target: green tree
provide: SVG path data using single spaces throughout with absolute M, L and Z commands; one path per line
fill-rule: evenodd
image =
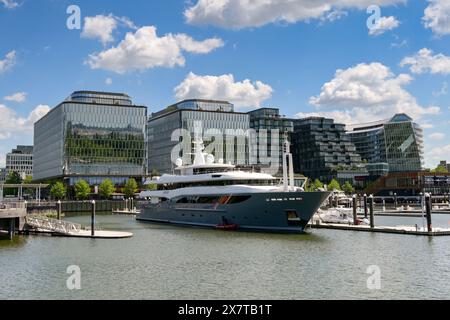
M 339 183 L 336 179 L 333 179 L 328 185 L 328 191 L 339 190 L 341 190 L 341 187 Z
M 27 175 L 23 181 L 24 184 L 30 184 L 32 183 L 32 179 L 33 179 L 31 175 Z
M 342 185 L 342 189 L 346 194 L 350 194 L 354 193 L 355 190 L 351 183 L 348 181 L 347 180 L 343 186 Z
M 146 190 L 151 191 L 153 191 L 157 190 L 157 184 L 153 182 L 150 182 L 150 183 L 146 185 Z
M 126 183 L 124 187 L 123 192 L 127 198 L 132 197 L 133 197 L 138 190 L 138 186 L 135 180 L 136 179 L 130 178 Z
M 449 173 L 446 167 L 445 167 L 441 165 L 440 165 L 436 167 L 437 168 L 431 171 L 433 173 L 440 173 L 444 174 Z
M 153 177 L 156 176 L 160 176 L 160 174 L 158 170 L 157 169 L 153 169 L 151 173 L 152 178 Z
M 79 180 L 74 186 L 75 191 L 75 195 L 77 199 L 86 199 L 89 197 L 91 190 L 91 189 L 88 183 L 84 180 Z
M 7 183 L 5 184 L 20 184 L 22 183 L 22 179 L 19 173 L 15 171 L 10 171 L 8 174 L 8 175 L 5 182 Z
M 57 181 L 59 182 L 54 183 L 52 187 L 51 188 L 50 193 L 54 198 L 59 199 L 63 199 L 66 195 L 67 190 L 65 185 L 61 182 Z
M 99 192 L 102 197 L 107 198 L 111 197 L 115 190 L 115 187 L 113 183 L 110 179 L 106 179 L 100 184 L 99 188 Z
M 315 190 L 319 189 L 324 187 L 323 183 L 318 179 L 315 179 L 314 183 L 313 187 L 314 185 Z

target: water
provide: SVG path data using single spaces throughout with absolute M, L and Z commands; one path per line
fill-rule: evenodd
M 450 291 L 450 237 L 425 237 L 314 229 L 310 235 L 284 235 L 220 231 L 155 225 L 136 221 L 130 215 L 97 215 L 97 223 L 105 229 L 124 230 L 134 232 L 134 238 L 111 240 L 65 238 L 42 236 L 17 236 L 13 242 L 0 240 L 0 299 L 378 299 L 421 299 L 448 298 Z M 69 265 L 78 265 L 81 269 L 81 290 L 68 290 L 66 286 L 67 275 L 66 270 Z M 381 290 L 371 290 L 367 289 L 367 267 L 375 264 L 381 269 Z M 376 224 L 422 224 L 421 219 L 377 217 Z M 437 226 L 448 226 L 450 215 L 436 215 L 433 222 Z M 71 221 L 89 225 L 89 215 L 66 218 Z

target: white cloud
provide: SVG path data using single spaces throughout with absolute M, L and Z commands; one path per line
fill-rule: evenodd
M 24 102 L 26 100 L 27 94 L 26 92 L 18 92 L 8 96 L 3 97 L 5 98 L 3 99 L 7 101 L 18 102 Z
M 259 27 L 271 23 L 282 22 L 291 23 L 295 23 L 299 21 L 308 21 L 312 19 L 326 19 L 327 16 L 334 18 L 339 17 L 332 12 L 341 12 L 346 9 L 353 9 L 366 10 L 369 6 L 374 4 L 374 0 L 275 0 L 266 0 L 262 1 L 246 0 L 199 0 L 196 4 L 191 6 L 185 10 L 184 14 L 188 23 L 195 25 L 212 25 L 229 29 L 239 29 L 253 27 Z M 385 6 L 406 3 L 406 0 L 377 0 L 376 5 Z
M 414 55 L 409 57 L 406 57 L 401 61 L 400 66 L 409 66 L 411 73 L 421 74 L 427 72 L 434 74 L 441 74 L 445 75 L 450 74 L 450 57 L 440 54 L 433 55 L 433 51 L 427 48 L 423 48 Z
M 272 97 L 273 90 L 270 86 L 259 81 L 253 82 L 247 79 L 240 82 L 236 82 L 233 75 L 229 74 L 218 76 L 200 76 L 191 72 L 174 90 L 176 98 L 181 100 L 185 99 L 196 98 L 226 100 L 234 103 L 238 107 L 260 107 L 262 102 Z
M 111 85 L 113 82 L 111 78 L 107 78 L 105 81 L 106 86 L 107 85 Z
M 103 15 L 98 15 L 90 17 L 85 17 L 84 22 L 84 27 L 80 37 L 94 39 L 99 39 L 104 45 L 110 42 L 114 42 L 113 32 L 118 26 L 120 24 L 132 29 L 137 29 L 133 22 L 126 17 L 117 17 L 111 14 L 107 16 Z
M 444 133 L 436 132 L 431 134 L 428 137 L 433 140 L 441 140 L 445 138 L 445 134 Z
M 337 70 L 333 79 L 322 86 L 321 93 L 317 96 L 310 97 L 310 104 L 316 107 L 316 111 L 312 113 L 301 113 L 297 116 L 318 115 L 332 117 L 343 123 L 362 123 L 389 118 L 396 113 L 405 113 L 416 119 L 426 115 L 434 115 L 440 113 L 440 107 L 432 106 L 426 108 L 419 105 L 417 101 L 404 87 L 412 81 L 412 77 L 406 74 L 401 74 L 397 76 L 386 66 L 377 62 L 369 64 L 362 63 L 345 70 Z
M 392 30 L 396 28 L 400 25 L 400 22 L 393 16 L 389 16 L 391 17 L 381 17 L 381 18 L 377 20 L 377 23 L 375 28 L 369 29 L 369 35 L 377 36 L 382 34 L 386 32 L 387 31 Z
M 428 163 L 436 162 L 441 160 L 448 159 L 449 159 L 450 151 L 450 144 L 443 146 L 439 146 L 432 149 L 427 153 Z
M 2 60 L 0 60 L 0 74 L 6 71 L 14 66 L 16 62 L 16 53 L 14 50 L 6 54 L 5 58 Z
M 446 35 L 450 34 L 450 1 L 446 0 L 428 0 L 429 4 L 424 12 L 424 16 L 422 19 L 426 28 L 430 29 L 439 36 Z
M 167 67 L 184 66 L 185 62 L 183 51 L 195 53 L 208 53 L 218 48 L 223 46 L 223 41 L 218 38 L 213 38 L 202 41 L 197 41 L 184 34 L 170 34 L 160 37 L 156 34 L 156 27 L 152 26 L 147 26 L 139 29 L 134 33 L 127 33 L 124 40 L 121 41 L 118 46 L 98 53 L 91 54 L 86 62 L 93 69 L 103 69 L 121 73 L 134 70 L 143 70 L 158 67 Z
M 4 7 L 5 7 L 9 9 L 13 9 L 19 6 L 19 5 L 16 1 L 12 0 L 0 0 L 0 3 L 3 3 Z
M 11 135 L 15 134 L 32 133 L 34 123 L 38 120 L 48 112 L 50 111 L 50 107 L 46 105 L 39 105 L 34 109 L 30 113 L 27 117 L 21 117 L 17 115 L 15 111 L 0 103 L 0 113 L 3 117 L 0 117 L 0 140 L 4 139 L 8 139 Z

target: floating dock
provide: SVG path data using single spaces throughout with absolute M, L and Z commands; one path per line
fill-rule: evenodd
M 433 228 L 433 231 L 430 232 L 421 228 L 417 228 L 413 226 L 397 226 L 393 227 L 389 226 L 376 226 L 372 228 L 368 225 L 356 225 L 342 224 L 320 223 L 315 223 L 307 225 L 314 229 L 327 229 L 344 230 L 351 231 L 374 232 L 379 233 L 402 234 L 412 235 L 431 236 L 450 236 L 450 228 Z

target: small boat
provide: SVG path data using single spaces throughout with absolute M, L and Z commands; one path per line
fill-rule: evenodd
M 215 226 L 216 229 L 226 231 L 233 231 L 238 229 L 240 227 L 236 224 L 220 224 Z

